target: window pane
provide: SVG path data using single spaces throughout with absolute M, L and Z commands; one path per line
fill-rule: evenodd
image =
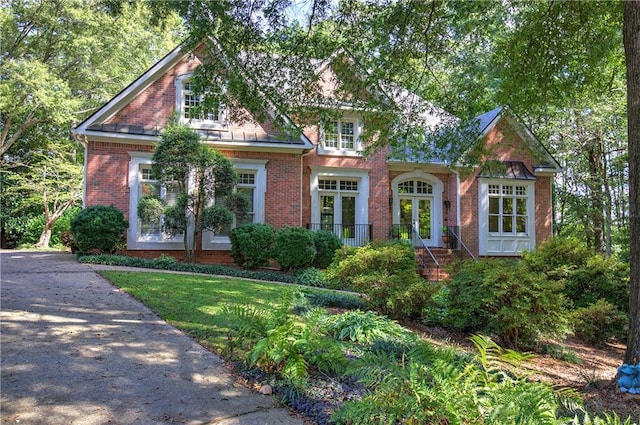
M 351 238 L 355 237 L 355 197 L 349 196 L 345 196 L 341 198 L 342 206 L 342 237 L 347 238 Z
M 336 180 L 332 180 L 320 179 L 319 182 L 319 189 L 322 190 L 336 190 L 337 188 L 337 182 Z
M 500 212 L 499 208 L 500 202 L 500 198 L 494 197 L 490 197 L 489 200 L 489 214 L 499 214 Z
M 503 214 L 506 215 L 513 215 L 513 199 L 509 198 L 503 198 Z
M 358 183 L 357 181 L 353 181 L 345 180 L 347 181 L 342 180 L 341 182 L 340 180 L 340 190 L 345 191 L 357 191 L 358 189 Z
M 495 215 L 491 215 L 490 217 L 489 215 L 489 232 L 495 232 L 493 233 L 499 232 L 499 216 Z
M 526 199 L 522 198 L 518 198 L 517 200 L 516 198 L 516 213 L 519 215 L 526 215 L 526 203 L 527 205 Z
M 320 196 L 320 206 L 321 228 L 325 230 L 334 231 L 333 227 L 334 223 L 334 212 L 335 198 L 332 196 Z
M 519 233 L 526 233 L 526 224 L 527 220 L 526 216 L 517 216 L 516 219 L 516 227 L 517 225 L 516 231 Z
M 502 188 L 502 194 L 505 195 L 512 195 L 513 193 L 513 186 L 503 185 Z
M 431 185 L 425 182 L 421 181 L 416 181 L 416 192 L 419 194 L 431 194 L 433 193 L 433 189 Z
M 503 225 L 502 233 L 512 233 L 513 231 L 513 217 L 511 216 L 504 216 L 502 221 Z

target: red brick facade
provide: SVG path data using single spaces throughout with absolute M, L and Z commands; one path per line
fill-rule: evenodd
M 405 174 L 419 171 L 440 182 L 443 192 L 436 197 L 442 205 L 435 209 L 441 213 L 436 222 L 451 226 L 460 226 L 462 240 L 475 255 L 480 251 L 479 226 L 484 217 L 480 217 L 478 168 L 471 172 L 427 164 L 397 164 L 393 167 L 388 160 L 388 151 L 384 150 L 365 157 L 320 154 L 317 149 L 319 136 L 318 126 L 308 126 L 303 130 L 311 145 L 304 149 L 281 149 L 270 147 L 244 145 L 235 149 L 228 144 L 218 149 L 227 157 L 238 160 L 249 160 L 262 163 L 266 171 L 266 188 L 264 196 L 264 221 L 278 228 L 286 226 L 305 226 L 312 222 L 312 170 L 361 170 L 368 178 L 367 223 L 372 225 L 372 239 L 388 239 L 393 223 L 393 180 Z M 132 155 L 152 154 L 154 142 L 152 138 L 137 138 L 120 134 L 88 136 L 85 205 L 113 205 L 120 209 L 129 217 L 131 196 L 129 171 Z M 162 129 L 176 109 L 176 80 L 194 70 L 201 63 L 197 55 L 186 55 L 148 82 L 138 83 L 138 92 L 133 92 L 120 109 L 107 116 L 96 118 L 96 124 L 116 124 L 141 126 Z M 522 161 L 530 171 L 536 168 L 536 160 L 526 141 L 513 128 L 508 119 L 502 117 L 485 136 L 486 146 L 491 159 Z M 538 175 L 535 184 L 535 240 L 539 242 L 550 237 L 552 224 L 551 175 Z M 198 253 L 198 261 L 228 264 L 232 262 L 228 249 L 222 250 L 204 250 Z M 132 248 L 127 253 L 153 259 L 163 251 L 181 260 L 183 254 L 179 249 L 163 249 Z M 229 131 L 237 130 L 262 135 L 270 133 L 270 123 L 249 123 L 239 125 L 229 124 Z

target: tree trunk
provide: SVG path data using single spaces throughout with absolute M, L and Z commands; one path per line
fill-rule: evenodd
M 629 301 L 629 321 L 628 342 L 624 361 L 628 364 L 637 364 L 640 359 L 640 220 L 640 61 L 640 2 L 634 1 L 623 1 L 623 39 L 625 52 L 627 72 L 627 107 L 628 129 L 629 179 L 630 262 L 631 271 Z
M 48 248 L 49 246 L 50 241 L 52 232 L 52 228 L 53 224 L 50 220 L 46 220 L 43 230 L 41 234 L 38 242 L 36 245 L 37 248 Z

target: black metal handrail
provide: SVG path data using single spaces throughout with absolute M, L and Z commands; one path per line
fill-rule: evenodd
M 459 244 L 473 260 L 476 260 L 476 258 L 473 254 L 464 243 L 461 238 L 460 235 L 460 227 L 458 226 L 447 226 L 447 232 L 448 234 L 453 236 L 454 237 L 456 242 L 455 249 L 457 249 L 457 244 Z
M 432 260 L 436 267 L 436 276 L 439 276 L 440 272 L 440 264 L 430 249 L 420 235 L 418 230 L 415 225 L 416 224 L 411 224 L 412 231 L 416 239 L 420 244 L 425 251 L 429 254 Z M 422 256 L 418 256 L 419 262 L 420 260 L 421 265 L 424 269 L 428 269 L 427 265 Z
M 322 230 L 328 230 L 340 237 L 345 245 L 358 246 L 363 246 L 367 244 L 371 241 L 371 237 L 373 230 L 372 224 L 332 224 L 308 223 L 306 228 L 313 231 Z

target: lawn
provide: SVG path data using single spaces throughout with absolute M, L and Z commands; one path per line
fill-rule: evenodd
M 221 352 L 227 340 L 228 332 L 227 321 L 222 312 L 224 306 L 236 306 L 250 305 L 269 310 L 279 306 L 284 291 L 295 286 L 284 284 L 262 282 L 224 277 L 166 273 L 144 272 L 100 271 L 101 275 L 142 302 L 158 314 L 161 318 L 210 349 Z M 323 291 L 319 289 L 304 289 L 310 291 Z

